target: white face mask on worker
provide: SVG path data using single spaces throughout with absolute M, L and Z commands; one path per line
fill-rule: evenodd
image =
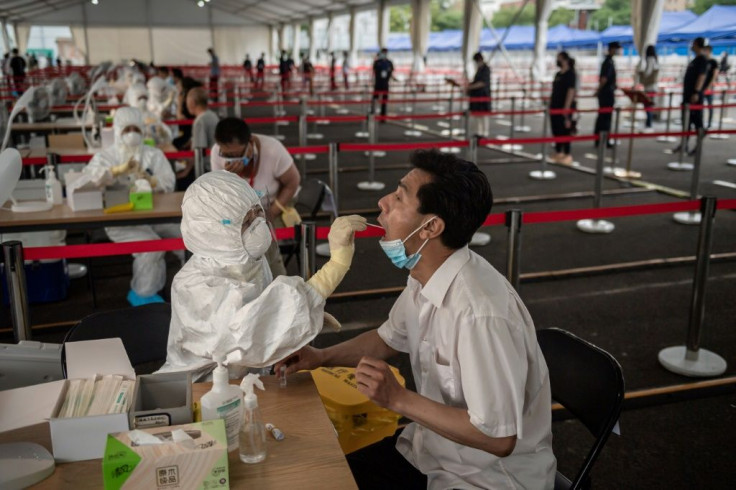
M 129 147 L 139 147 L 142 141 L 142 136 L 140 133 L 133 131 L 126 133 L 122 136 L 122 140 L 125 145 Z

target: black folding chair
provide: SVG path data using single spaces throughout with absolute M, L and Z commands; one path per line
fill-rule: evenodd
M 537 338 L 549 369 L 552 398 L 559 403 L 580 420 L 596 439 L 586 457 L 581 468 L 572 482 L 558 471 L 555 482 L 555 490 L 590 488 L 590 472 L 592 467 L 619 418 L 624 397 L 624 381 L 621 367 L 612 355 L 592 344 L 566 331 L 554 328 L 537 331 Z
M 327 184 L 318 179 L 311 179 L 304 182 L 297 195 L 294 206 L 301 216 L 309 220 L 314 220 L 321 208 L 326 195 Z M 298 252 L 299 244 L 297 239 L 288 239 L 279 241 L 279 249 L 281 254 L 285 256 L 284 265 L 288 265 L 292 257 L 296 256 L 299 270 L 301 267 L 300 260 Z
M 156 303 L 141 306 L 96 313 L 85 317 L 68 332 L 63 343 L 69 342 L 113 338 L 121 338 L 129 359 L 137 374 L 147 374 L 158 369 L 166 361 L 168 335 L 171 316 L 171 305 L 167 303 Z M 67 376 L 65 350 L 62 347 L 62 369 L 65 379 Z

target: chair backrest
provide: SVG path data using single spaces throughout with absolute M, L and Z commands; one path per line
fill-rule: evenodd
M 171 305 L 167 303 L 155 303 L 142 306 L 96 313 L 86 317 L 69 330 L 63 343 L 76 341 L 91 340 L 120 337 L 122 341 L 133 368 L 141 365 L 166 360 L 168 335 L 171 316 Z M 63 371 L 66 378 L 66 361 L 63 351 L 62 356 Z
M 296 197 L 296 201 L 294 206 L 300 214 L 307 215 L 311 219 L 315 219 L 317 214 L 320 210 L 325 197 L 325 192 L 326 184 L 318 179 L 309 179 L 303 183 Z
M 623 376 L 621 366 L 611 354 L 584 340 L 562 329 L 551 328 L 537 331 L 537 338 L 549 370 L 552 397 L 580 420 L 596 439 L 579 473 L 574 480 L 572 488 L 576 487 L 587 478 L 594 462 L 619 418 L 625 393 Z

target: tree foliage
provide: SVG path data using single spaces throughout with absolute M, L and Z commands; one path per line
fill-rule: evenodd
M 703 13 L 707 10 L 714 5 L 736 5 L 736 0 L 695 0 L 692 8 L 693 12 L 699 15 Z
M 631 2 L 627 0 L 606 0 L 602 7 L 591 15 L 591 25 L 601 31 L 609 27 L 609 21 L 611 25 L 631 25 Z
M 493 26 L 497 28 L 506 27 L 510 25 L 518 11 L 518 7 L 508 6 L 500 8 L 494 15 L 492 21 Z M 551 27 L 562 24 L 567 25 L 571 23 L 575 17 L 575 12 L 571 10 L 563 8 L 559 8 L 552 11 L 549 20 L 549 26 Z M 535 4 L 528 2 L 516 22 L 516 25 L 533 25 L 535 22 Z

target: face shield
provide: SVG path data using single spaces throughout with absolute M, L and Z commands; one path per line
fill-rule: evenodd
M 259 259 L 264 255 L 275 239 L 275 235 L 270 223 L 267 222 L 263 208 L 260 204 L 255 204 L 248 212 L 244 218 L 241 231 L 243 246 L 248 256 L 254 259 Z

